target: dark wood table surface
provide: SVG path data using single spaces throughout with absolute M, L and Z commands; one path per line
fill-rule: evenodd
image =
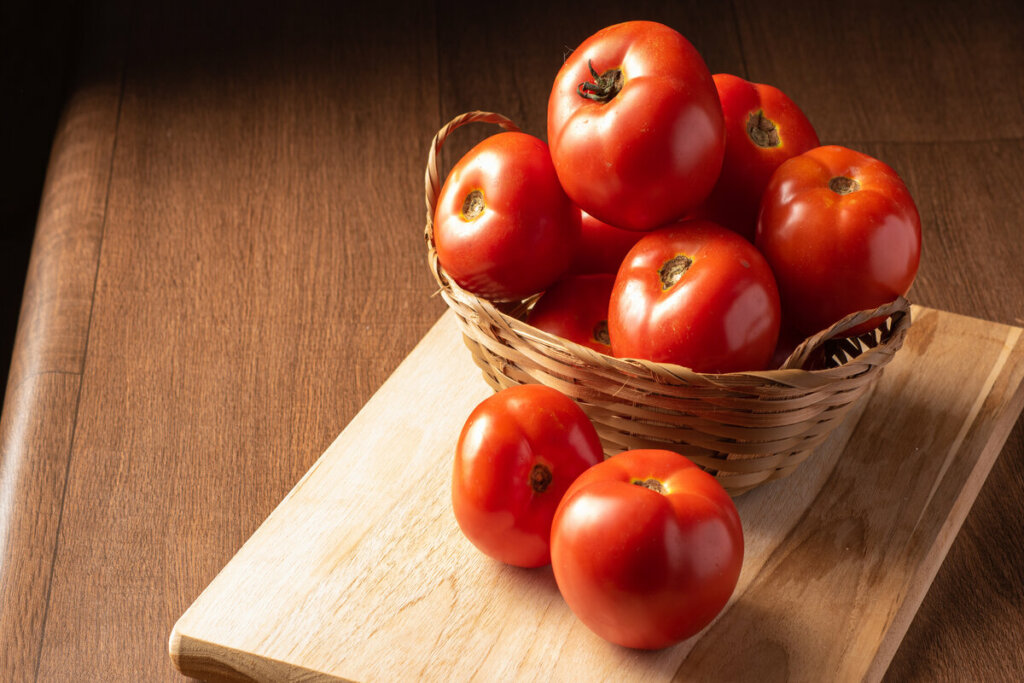
M 660 19 L 690 38 L 712 69 L 779 86 L 803 107 L 825 142 L 846 145 L 884 159 L 903 176 L 917 201 L 925 228 L 921 271 L 909 297 L 918 304 L 1024 326 L 1024 7 L 1018 0 L 829 3 L 579 2 L 567 10 L 540 3 L 391 3 L 363 3 L 182 3 L 85 5 L 74 25 L 72 77 L 50 155 L 0 425 L 0 675 L 3 680 L 181 680 L 166 654 L 170 627 L 444 311 L 424 258 L 422 177 L 428 144 L 439 125 L 471 108 L 502 112 L 543 138 L 547 93 L 565 52 L 603 25 L 631 18 Z M 887 677 L 902 680 L 1022 680 L 1024 674 L 1024 424 L 1019 420 L 894 658 Z M 463 150 L 488 130 L 481 127 L 452 143 Z

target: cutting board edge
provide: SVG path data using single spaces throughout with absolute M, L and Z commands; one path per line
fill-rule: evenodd
M 946 518 L 924 561 L 917 567 L 917 581 L 910 581 L 910 588 L 902 603 L 864 676 L 865 681 L 881 681 L 937 575 L 1004 446 L 1012 430 L 1024 413 L 1024 381 L 1016 385 L 1013 395 L 1005 402 L 1008 408 L 1000 417 L 952 506 L 952 511 Z M 1008 329 L 1020 331 L 1013 347 L 1020 349 L 1022 342 L 1020 334 L 1024 333 L 1024 328 L 1006 325 Z
M 284 680 L 314 683 L 356 683 L 353 681 L 290 663 L 216 644 L 182 633 L 176 624 L 171 633 L 168 644 L 168 650 L 172 662 L 182 675 L 206 681 L 225 681 L 243 683 L 252 683 L 269 680 Z

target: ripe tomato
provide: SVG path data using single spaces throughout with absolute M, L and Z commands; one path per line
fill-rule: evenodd
M 458 441 L 453 469 L 452 496 L 454 514 L 463 533 L 481 551 L 499 561 L 522 567 L 544 566 L 550 562 L 549 540 L 552 516 L 564 492 L 580 473 L 603 459 L 602 446 L 594 427 L 580 407 L 564 394 L 543 385 L 522 385 L 508 388 L 487 398 L 476 407 L 465 424 Z
M 919 266 L 921 243 L 920 217 L 913 200 L 903 181 L 888 165 L 867 155 L 839 146 L 819 147 L 784 162 L 773 175 L 763 197 L 755 241 L 776 274 L 786 323 L 805 336 L 822 330 L 850 313 L 877 307 L 907 293 Z M 855 333 L 874 327 L 874 322 L 861 326 Z
M 468 152 L 453 168 L 441 189 L 434 216 L 434 237 L 439 261 L 447 274 L 460 286 L 482 297 L 496 301 L 520 299 L 543 290 L 566 272 L 579 237 L 580 227 L 579 212 L 561 189 L 553 167 L 547 145 L 536 137 L 516 132 L 505 132 L 487 138 Z
M 735 588 L 742 567 L 744 544 L 741 522 L 733 501 L 715 479 L 681 455 L 665 450 L 637 450 L 620 453 L 584 472 L 570 487 L 558 508 L 552 526 L 552 569 L 562 596 L 579 619 L 602 638 L 630 648 L 661 649 L 698 633 L 724 608 Z
M 602 273 L 616 273 L 626 253 L 646 232 L 618 228 L 598 220 L 585 212 L 581 212 L 581 238 L 569 272 L 579 274 Z
M 617 275 L 610 302 L 608 324 L 614 356 L 644 359 L 686 366 L 698 372 L 722 373 L 764 369 L 772 357 L 780 328 L 780 304 L 776 284 L 768 264 L 754 246 L 735 233 L 707 220 L 683 221 L 644 236 L 627 255 Z
M 567 59 L 557 74 L 548 104 L 547 129 L 555 169 L 566 192 L 579 207 L 600 220 L 622 228 L 648 230 L 674 220 L 700 204 L 712 189 L 721 167 L 724 145 L 724 132 L 721 108 L 711 75 L 697 51 L 683 36 L 665 25 L 647 21 L 630 21 L 605 28 L 585 40 Z
M 607 273 L 568 277 L 560 281 L 546 291 L 537 302 L 528 317 L 527 322 L 542 330 L 605 354 L 611 355 L 608 332 L 608 305 L 615 276 Z
M 709 219 L 733 230 L 754 242 L 760 199 L 774 170 L 786 160 L 820 145 L 817 135 L 808 119 L 792 100 L 779 89 L 769 85 L 752 83 L 730 74 L 715 74 L 713 78 L 722 104 L 725 124 L 725 154 L 720 176 L 705 204 L 692 215 Z

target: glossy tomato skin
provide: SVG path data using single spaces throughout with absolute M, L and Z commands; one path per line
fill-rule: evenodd
M 476 407 L 467 420 L 457 443 L 452 482 L 453 511 L 463 533 L 479 550 L 499 561 L 521 567 L 538 567 L 550 563 L 550 531 L 552 518 L 562 495 L 580 473 L 603 459 L 602 446 L 594 427 L 580 407 L 564 394 L 546 386 L 532 384 L 511 387 L 488 397 Z
M 659 650 L 699 633 L 724 607 L 735 589 L 742 566 L 744 549 L 742 525 L 734 503 L 718 482 L 680 454 L 661 450 L 636 450 L 621 453 L 584 472 L 570 487 L 558 508 L 552 527 L 552 569 L 562 596 L 579 619 L 602 638 L 625 647 Z
M 741 234 L 750 241 L 754 241 L 761 198 L 773 172 L 787 159 L 819 146 L 819 139 L 811 123 L 802 111 L 785 93 L 771 85 L 753 83 L 729 74 L 715 74 L 713 78 L 722 106 L 726 131 L 724 160 L 719 178 L 709 197 L 692 216 L 707 218 Z
M 624 229 L 650 230 L 678 218 L 701 203 L 711 190 L 721 167 L 724 144 L 722 112 L 711 75 L 697 51 L 682 35 L 662 24 L 645 21 L 631 21 L 607 27 L 591 36 L 569 55 L 558 73 L 548 102 L 547 132 L 556 171 L 565 191 L 580 208 L 600 220 Z M 615 69 L 622 75 L 617 89 L 608 101 L 596 101 L 580 94 L 581 83 L 597 83 L 590 66 L 602 77 L 609 73 L 608 82 L 615 82 Z
M 609 273 L 566 277 L 544 292 L 526 319 L 528 323 L 540 329 L 607 355 L 612 353 L 608 336 L 608 305 L 615 277 Z
M 570 273 L 577 274 L 606 273 L 616 273 L 625 255 L 639 239 L 644 236 L 645 232 L 622 229 L 603 222 L 581 211 L 581 238 L 570 268 Z
M 921 227 L 917 208 L 903 181 L 887 164 L 864 154 L 839 146 L 818 147 L 783 163 L 774 173 L 764 194 L 755 241 L 775 271 L 787 324 L 804 336 L 820 331 L 853 312 L 874 308 L 907 293 L 916 275 L 920 259 Z M 871 323 L 852 333 L 874 327 Z
M 470 150 L 453 168 L 441 189 L 434 215 L 434 237 L 439 261 L 447 274 L 460 286 L 482 297 L 496 301 L 521 299 L 543 290 L 566 272 L 579 239 L 580 223 L 579 211 L 569 200 L 560 186 L 552 165 L 547 145 L 536 137 L 517 132 L 506 132 L 489 137 Z
M 739 235 L 707 220 L 683 221 L 648 234 L 631 249 L 618 272 L 609 305 L 609 330 L 613 355 L 681 365 L 698 372 L 721 373 L 766 369 L 773 355 L 780 328 L 780 302 L 775 280 L 767 263 L 755 247 Z M 675 267 L 686 267 L 676 282 L 665 279 Z

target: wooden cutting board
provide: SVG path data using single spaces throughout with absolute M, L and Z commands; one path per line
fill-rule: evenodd
M 458 530 L 449 504 L 451 459 L 457 436 L 471 409 L 490 392 L 461 342 L 453 314 L 447 312 L 174 626 L 169 654 L 183 673 L 206 679 L 407 681 L 508 680 L 830 680 L 879 679 L 886 668 L 1024 404 L 1024 346 L 1022 329 L 917 307 L 909 336 L 874 391 L 792 477 L 763 486 L 736 499 L 747 539 L 745 563 L 735 595 L 718 620 L 693 639 L 657 653 L 633 651 L 604 642 L 579 623 L 561 599 L 549 568 L 524 570 L 501 565 L 478 553 Z

